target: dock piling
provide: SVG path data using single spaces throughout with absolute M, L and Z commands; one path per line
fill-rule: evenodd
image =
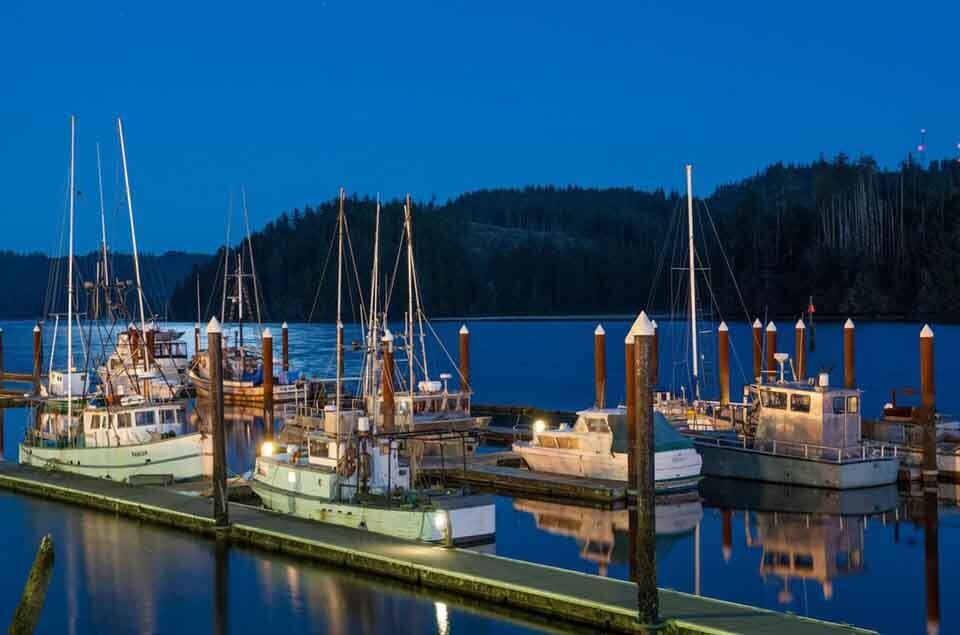
M 732 513 L 730 509 L 724 509 L 721 511 L 722 519 L 722 555 L 724 562 L 730 562 L 732 555 Z
M 150 324 L 148 324 L 144 327 L 145 351 L 145 356 L 147 369 L 151 367 L 153 363 L 154 357 L 155 335 L 156 335 L 154 327 Z
M 460 380 L 461 392 L 466 392 L 470 390 L 470 340 L 469 342 L 470 332 L 464 323 L 459 330 L 459 342 Z
M 721 406 L 728 406 L 730 402 L 730 381 L 729 358 L 729 334 L 728 327 L 724 321 L 718 326 L 718 352 L 720 399 Z
M 288 323 L 284 321 L 281 326 L 281 343 L 282 365 L 282 370 L 286 373 L 289 369 Z
M 20 600 L 17 606 L 8 631 L 9 635 L 25 635 L 34 633 L 37 624 L 46 598 L 48 588 L 52 577 L 55 557 L 54 544 L 51 535 L 47 534 L 42 539 L 36 555 Z
M 634 357 L 635 419 L 628 423 L 635 428 L 634 450 L 632 454 L 635 462 L 636 513 L 637 517 L 636 528 L 636 573 L 638 612 L 638 622 L 648 625 L 660 624 L 659 601 L 656 579 L 655 519 L 654 496 L 654 415 L 650 363 L 654 330 L 645 313 L 641 313 L 634 331 Z
M 194 341 L 195 349 L 194 351 L 196 355 L 199 355 L 201 349 L 200 346 L 200 324 L 196 322 L 194 329 Z
M 42 334 L 40 325 L 38 322 L 33 329 L 33 393 L 35 396 L 40 394 L 40 382 L 42 362 Z
M 764 370 L 770 373 L 777 370 L 777 366 L 774 355 L 775 355 L 777 346 L 777 328 L 772 320 L 766 327 L 766 340 L 765 361 Z
M 274 405 L 274 396 L 273 349 L 272 334 L 269 328 L 265 328 L 262 333 L 263 385 L 264 421 L 265 435 L 266 439 L 272 439 Z
M 208 324 L 207 331 L 212 419 L 211 426 L 213 446 L 213 483 L 214 519 L 216 528 L 225 530 L 229 525 L 229 516 L 226 477 L 226 460 L 224 414 L 222 332 L 219 322 L 214 316 Z
M 936 483 L 938 472 L 937 461 L 936 418 L 934 377 L 934 332 L 926 323 L 920 333 L 920 340 L 919 345 L 920 351 L 921 395 L 921 424 L 923 428 L 924 447 L 923 452 L 923 479 L 925 483 Z
M 806 354 L 805 343 L 806 327 L 801 317 L 795 324 L 795 377 L 796 381 L 804 382 L 806 379 Z
M 605 383 L 606 379 L 605 344 L 605 331 L 600 323 L 598 324 L 594 332 L 594 350 L 595 372 L 595 408 L 605 408 Z
M 753 373 L 755 381 L 762 382 L 763 378 L 762 369 L 762 323 L 756 318 L 752 326 L 753 350 Z
M 393 432 L 395 427 L 395 406 L 393 377 L 394 373 L 394 338 L 390 331 L 386 330 L 382 340 L 383 351 L 382 360 L 383 365 L 381 379 L 383 398 L 383 410 L 382 414 L 383 424 L 382 432 Z
M 625 397 L 626 405 L 628 468 L 627 491 L 629 497 L 635 495 L 636 471 L 635 473 L 636 462 L 633 456 L 635 441 L 635 428 L 633 424 L 636 415 L 635 364 L 635 350 L 634 331 L 641 316 L 645 318 L 645 312 L 641 312 L 637 319 L 631 327 L 625 338 Z
M 848 318 L 844 324 L 843 330 L 844 352 L 844 387 L 848 389 L 853 389 L 855 385 L 855 348 L 854 344 L 855 336 L 855 326 L 852 320 Z

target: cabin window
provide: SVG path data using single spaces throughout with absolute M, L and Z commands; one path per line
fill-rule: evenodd
M 810 396 L 805 394 L 790 394 L 790 410 L 795 412 L 810 413 L 811 401 Z
M 154 425 L 156 422 L 155 411 L 144 411 L 135 413 L 136 426 Z
M 846 403 L 847 409 L 847 413 L 856 414 L 859 410 L 859 398 L 856 396 L 849 396 Z
M 588 418 L 586 421 L 589 432 L 609 433 L 610 431 L 609 427 L 606 421 L 602 419 L 592 419 Z
M 783 392 L 768 390 L 764 390 L 762 403 L 764 407 L 775 409 L 779 409 L 786 410 L 787 406 L 787 393 Z
M 833 414 L 845 414 L 845 397 L 833 397 Z
M 102 426 L 103 415 L 93 415 L 91 418 L 91 429 L 98 429 Z
M 122 413 L 117 415 L 117 428 L 126 428 L 131 427 L 131 413 Z
M 811 554 L 794 554 L 794 568 L 797 570 L 801 570 L 812 571 L 814 567 L 814 560 Z
M 176 419 L 177 419 L 176 415 L 178 411 L 174 409 L 159 410 L 162 424 L 172 424 L 177 423 Z

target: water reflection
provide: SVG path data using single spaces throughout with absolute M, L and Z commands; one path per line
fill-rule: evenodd
M 597 575 L 606 576 L 611 564 L 629 564 L 632 555 L 629 509 L 601 509 L 577 506 L 572 504 L 529 499 L 515 499 L 513 506 L 516 511 L 533 515 L 537 530 L 574 539 L 579 548 L 579 555 L 582 560 L 595 564 Z M 699 498 L 668 503 L 658 503 L 656 507 L 656 548 L 658 561 L 664 559 L 679 539 L 693 533 L 704 515 Z

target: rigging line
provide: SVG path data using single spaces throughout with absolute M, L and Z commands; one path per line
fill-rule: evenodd
M 344 215 L 344 228 L 350 260 L 353 270 L 358 293 L 360 325 L 361 331 L 361 341 L 365 339 L 365 330 L 366 309 L 363 298 L 363 288 L 360 280 L 358 267 L 354 251 L 347 217 Z M 351 291 L 351 306 L 353 308 L 352 295 Z M 350 285 L 347 286 L 349 291 Z
M 337 231 L 337 225 L 334 224 L 331 238 L 329 244 L 327 255 L 322 269 L 319 283 L 317 285 L 317 289 L 307 322 L 312 322 L 313 317 L 322 288 L 327 270 L 332 254 L 333 248 L 336 243 Z
M 210 291 L 205 309 L 204 315 L 208 315 L 211 314 L 211 306 L 217 290 L 221 278 L 220 274 L 223 266 L 223 260 L 218 258 L 217 261 L 217 267 L 212 286 Z
M 258 329 L 262 330 L 262 324 L 260 302 L 254 256 L 251 237 L 247 204 L 246 200 L 245 187 L 241 186 L 242 210 L 246 234 L 246 241 L 249 254 L 252 278 L 253 278 L 253 286 Z
M 672 241 L 666 239 L 661 246 L 660 253 L 657 259 L 657 266 L 647 299 L 646 308 L 651 308 L 663 269 L 663 265 L 666 259 L 666 252 Z M 666 235 L 668 237 L 674 232 L 674 226 L 677 222 L 679 217 L 678 213 L 680 204 L 678 198 L 671 215 L 670 221 Z
M 749 312 L 747 308 L 741 291 L 725 251 L 720 240 L 718 231 L 715 224 L 711 213 L 705 201 L 702 201 L 709 221 L 728 272 L 732 281 L 742 308 L 744 312 L 745 319 L 747 324 L 751 323 Z
M 706 285 L 710 295 L 712 303 L 716 309 L 718 315 L 723 322 L 723 314 L 718 302 L 712 285 L 708 279 Z M 735 346 L 730 347 L 733 353 L 734 359 L 740 372 L 741 378 L 745 384 L 747 383 L 747 379 L 743 365 L 738 354 Z
M 398 243 L 397 258 L 396 256 L 395 264 L 390 282 L 388 286 L 388 291 L 384 302 L 385 312 L 387 312 L 391 302 L 393 292 L 395 289 L 399 271 L 400 260 L 405 248 L 403 237 L 405 234 L 405 226 L 401 230 L 400 239 Z
M 227 286 L 227 278 L 229 274 L 230 239 L 233 207 L 233 194 L 231 190 L 228 195 L 228 205 L 226 229 L 226 237 L 224 245 L 224 275 L 222 291 L 221 310 L 221 323 L 225 323 Z

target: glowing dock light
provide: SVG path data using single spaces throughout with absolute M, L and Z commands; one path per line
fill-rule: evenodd
M 274 447 L 273 442 L 267 441 L 262 444 L 261 449 L 261 456 L 265 456 L 268 457 L 273 455 L 274 451 Z
M 546 427 L 546 422 L 541 419 L 537 419 L 533 425 L 533 429 L 535 433 L 541 433 L 545 431 Z

